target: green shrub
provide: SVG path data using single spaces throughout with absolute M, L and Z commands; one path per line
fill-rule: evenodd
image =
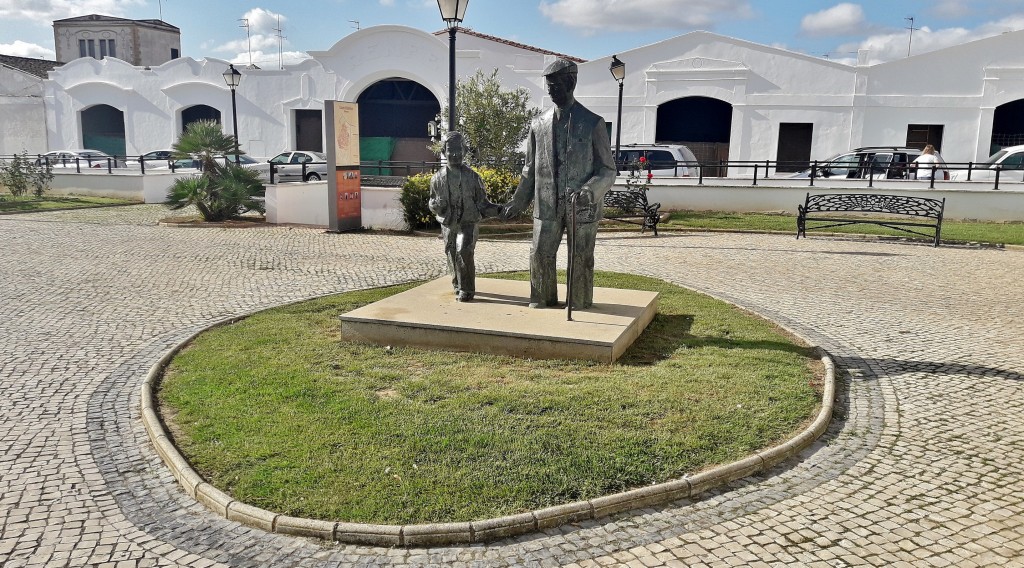
M 428 206 L 429 196 L 429 186 L 432 173 L 420 173 L 408 178 L 403 186 L 400 197 L 404 218 L 411 229 L 438 228 L 439 224 Z M 510 201 L 513 193 L 519 182 L 521 176 L 508 170 L 485 167 L 472 168 L 482 177 L 488 199 L 493 203 L 504 204 Z
M 11 160 L 0 163 L 0 182 L 15 199 L 25 195 L 31 191 L 35 197 L 41 197 L 48 188 L 54 176 L 52 172 L 52 168 L 49 164 L 37 165 L 27 157 L 27 153 L 23 152 L 22 154 L 15 154 Z
M 400 196 L 400 202 L 402 206 L 405 220 L 412 230 L 439 227 L 439 223 L 428 207 L 431 173 L 421 173 L 409 177 L 403 186 Z

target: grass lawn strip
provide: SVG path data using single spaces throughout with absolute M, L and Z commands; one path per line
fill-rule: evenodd
M 32 197 L 26 197 L 14 198 L 8 194 L 0 194 L 0 214 L 11 213 L 22 213 L 47 210 L 74 209 L 119 205 L 126 205 L 137 204 L 137 202 L 115 198 L 87 196 L 45 196 L 40 198 Z
M 796 216 L 785 214 L 753 213 L 738 213 L 715 211 L 675 211 L 670 214 L 668 220 L 659 224 L 659 229 L 685 228 L 690 229 L 750 230 L 796 233 Z M 1019 245 L 1024 245 L 1024 222 L 986 222 L 943 219 L 941 236 L 942 242 L 968 242 Z M 829 228 L 828 232 L 850 234 L 885 235 L 920 239 L 927 242 L 926 237 L 915 237 L 899 231 L 872 225 L 853 225 L 853 226 Z
M 348 293 L 270 310 L 201 335 L 170 364 L 158 392 L 162 412 L 179 448 L 202 476 L 240 501 L 291 516 L 381 524 L 454 522 L 502 516 L 608 494 L 673 479 L 717 464 L 731 462 L 788 437 L 808 423 L 819 407 L 821 368 L 809 349 L 772 324 L 711 298 L 656 280 L 627 275 L 599 273 L 596 285 L 660 291 L 659 314 L 626 356 L 614 365 L 569 361 L 535 361 L 507 357 L 372 346 L 340 342 L 338 315 L 415 285 Z M 527 278 L 523 273 L 503 277 Z

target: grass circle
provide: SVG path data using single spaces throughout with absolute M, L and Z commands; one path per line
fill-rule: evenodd
M 809 347 L 776 326 L 725 303 L 658 280 L 623 274 L 597 273 L 596 286 L 650 290 L 660 292 L 658 315 L 634 346 L 616 364 L 522 359 L 502 356 L 356 344 L 340 341 L 339 315 L 415 285 L 346 293 L 273 309 L 203 333 L 173 359 L 157 387 L 160 411 L 183 455 L 207 481 L 241 501 L 282 514 L 310 518 L 381 524 L 407 524 L 468 521 L 514 514 L 662 482 L 738 459 L 790 437 L 810 421 L 820 404 L 822 370 Z M 525 279 L 524 273 L 491 276 Z

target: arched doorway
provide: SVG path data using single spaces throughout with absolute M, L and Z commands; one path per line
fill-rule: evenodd
M 672 100 L 658 106 L 655 139 L 659 143 L 684 144 L 692 150 L 700 163 L 704 165 L 712 165 L 728 159 L 732 122 L 732 106 L 727 102 L 708 97 L 694 96 Z M 706 169 L 707 175 L 720 175 Z
M 114 156 L 125 156 L 126 150 L 124 113 L 120 110 L 105 104 L 100 104 L 81 111 L 81 124 L 84 148 L 98 150 Z
M 181 111 L 181 124 L 182 132 L 186 129 L 189 124 L 202 120 L 212 120 L 221 123 L 221 113 L 218 109 L 205 105 L 200 104 L 185 108 Z
M 991 141 L 990 154 L 994 153 L 1003 147 L 1024 144 L 1024 98 L 997 106 L 994 112 Z
M 362 161 L 433 161 L 437 158 L 428 148 L 430 141 L 427 131 L 427 124 L 436 118 L 440 110 L 439 102 L 432 92 L 417 82 L 400 78 L 390 78 L 371 85 L 359 95 L 360 151 Z M 363 173 L 372 174 L 379 173 L 376 169 L 366 169 Z M 390 171 L 380 171 L 384 175 L 389 175 Z

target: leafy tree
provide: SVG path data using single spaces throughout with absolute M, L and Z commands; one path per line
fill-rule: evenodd
M 23 152 L 22 154 L 15 154 L 9 163 L 5 162 L 0 163 L 0 183 L 16 198 L 23 196 L 31 191 L 34 196 L 39 197 L 48 189 L 53 177 L 52 168 L 49 163 L 36 164 L 28 158 L 27 153 Z
M 538 108 L 529 106 L 530 93 L 525 87 L 512 90 L 503 89 L 498 78 L 498 72 L 496 68 L 489 76 L 480 70 L 467 80 L 458 82 L 456 87 L 457 123 L 469 146 L 475 163 L 508 170 L 517 169 L 516 165 L 522 162 L 523 153 L 520 149 L 528 133 L 530 121 L 541 112 Z M 442 133 L 446 132 L 448 111 L 445 104 L 438 119 Z M 436 153 L 440 153 L 440 143 L 432 147 Z
M 175 210 L 191 205 L 195 206 L 205 221 L 220 221 L 238 216 L 248 211 L 265 212 L 264 202 L 256 198 L 265 190 L 258 171 L 238 166 L 222 156 L 236 151 L 234 138 L 223 133 L 219 124 L 214 121 L 199 121 L 190 124 L 172 147 L 177 157 L 196 156 L 202 164 L 202 175 L 177 179 L 172 185 L 165 205 Z

